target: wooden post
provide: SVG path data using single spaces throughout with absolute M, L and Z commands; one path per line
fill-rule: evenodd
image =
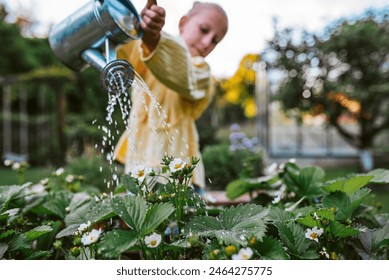
M 29 140 L 28 135 L 29 137 L 28 130 L 28 122 L 27 101 L 27 91 L 25 87 L 26 86 L 20 85 L 19 88 L 20 101 L 19 105 L 20 113 L 19 112 L 20 118 L 20 127 L 19 131 L 20 141 L 20 154 L 25 155 L 27 160 L 28 158 L 28 146 Z
M 66 144 L 65 125 L 65 121 L 66 103 L 66 99 L 63 90 L 60 90 L 58 94 L 57 101 L 57 134 L 59 153 L 60 158 L 59 160 L 61 164 L 65 163 L 66 149 Z
M 3 85 L 3 158 L 7 154 L 11 153 L 12 149 L 12 130 L 11 109 L 11 86 L 9 85 Z

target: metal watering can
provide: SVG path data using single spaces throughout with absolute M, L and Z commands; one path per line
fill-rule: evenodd
M 131 64 L 124 60 L 120 60 L 116 59 L 116 46 L 125 42 L 138 39 L 144 35 L 140 25 L 141 18 L 130 0 L 93 0 L 62 21 L 51 28 L 48 39 L 51 47 L 55 54 L 66 66 L 75 71 L 81 71 L 90 65 L 100 71 L 100 77 L 102 85 L 107 89 L 112 83 L 112 79 L 115 75 L 120 76 L 124 86 L 131 86 L 134 78 L 134 70 Z

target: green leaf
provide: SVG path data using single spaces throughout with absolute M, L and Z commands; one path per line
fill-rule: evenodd
M 146 218 L 144 223 L 142 226 L 142 234 L 143 236 L 148 234 L 148 233 L 152 232 L 164 221 L 169 218 L 169 216 L 173 213 L 175 209 L 172 204 L 168 203 L 161 203 L 159 204 L 155 204 L 150 207 L 147 212 Z
M 27 241 L 31 241 L 36 239 L 45 234 L 52 231 L 53 230 L 52 227 L 45 225 L 41 226 L 36 227 L 29 231 L 25 233 L 24 233 L 26 237 Z
M 57 239 L 67 236 L 73 235 L 77 230 L 80 224 L 76 223 L 77 224 L 71 224 L 59 232 L 58 233 L 56 236 Z
M 345 193 L 340 191 L 332 192 L 328 195 L 323 198 L 322 203 L 324 207 L 329 208 L 335 208 L 336 212 L 336 220 L 346 220 L 351 219 L 354 212 L 362 203 L 369 193 L 371 191 L 368 189 L 361 189 L 349 195 Z
M 260 177 L 256 179 L 238 179 L 229 183 L 226 188 L 226 195 L 229 199 L 233 200 L 251 191 L 261 189 L 261 190 L 265 189 L 269 189 L 271 185 L 278 181 L 279 179 L 278 175 L 273 175 L 271 176 L 266 176 Z
M 0 243 L 0 259 L 2 259 L 4 254 L 8 249 L 8 245 L 4 243 Z
M 341 191 L 347 194 L 350 194 L 355 192 L 365 186 L 370 182 L 373 177 L 373 176 L 358 175 L 358 176 L 353 177 L 346 179 L 344 178 L 334 181 L 329 185 L 324 186 L 323 189 L 328 192 L 332 192 Z
M 329 228 L 330 228 L 330 232 L 336 237 L 343 238 L 356 235 L 360 232 L 359 231 L 349 226 L 344 225 L 340 223 L 337 221 L 330 221 Z
M 111 200 L 109 199 L 105 199 L 95 203 L 91 203 L 91 206 L 88 212 L 86 213 L 84 218 L 86 222 L 90 221 L 93 224 L 101 221 L 106 220 L 114 216 L 115 216 L 115 214 L 112 208 Z
M 292 212 L 288 212 L 280 208 L 276 207 L 272 207 L 270 210 L 268 217 L 269 220 L 275 222 L 281 222 L 281 223 L 289 221 L 293 219 L 294 218 Z
M 38 251 L 31 254 L 31 255 L 26 258 L 26 260 L 31 260 L 44 259 L 50 257 L 51 255 L 50 251 Z
M 250 188 L 250 184 L 244 180 L 243 179 L 239 179 L 229 183 L 226 188 L 226 195 L 229 199 L 233 200 L 243 195 L 248 192 L 249 192 Z
M 305 237 L 305 233 L 304 229 L 300 225 L 293 223 L 280 223 L 278 222 L 274 224 L 278 229 L 280 238 L 288 249 L 288 250 L 295 258 L 300 259 L 315 259 L 319 257 L 315 252 L 309 249 L 311 244 L 310 240 Z
M 384 227 L 377 230 L 373 231 L 372 242 L 373 249 L 376 250 L 381 246 L 388 246 L 389 236 L 389 223 L 387 223 Z
M 363 259 L 376 259 L 378 251 L 389 246 L 389 222 L 384 227 L 374 230 L 368 230 L 362 231 L 358 234 L 358 238 L 362 244 L 363 248 L 356 248 L 357 251 Z
M 50 193 L 46 198 L 46 202 L 41 205 L 41 206 L 37 208 L 41 210 L 43 209 L 43 214 L 51 214 L 56 216 L 62 219 L 64 219 L 66 215 L 66 208 L 69 204 L 71 200 L 71 196 L 72 194 L 67 191 L 57 191 Z
M 27 249 L 31 247 L 31 245 L 27 240 L 26 236 L 23 234 L 19 234 L 12 238 L 8 244 L 9 246 L 9 250 L 12 251 L 23 249 Z
M 218 217 L 202 216 L 198 216 L 191 220 L 186 226 L 184 231 L 188 234 L 191 232 L 200 236 L 207 237 L 216 238 L 220 241 L 226 244 L 230 244 L 246 246 L 247 244 L 247 240 L 253 236 L 260 240 L 265 236 L 266 230 L 265 217 L 269 211 L 263 209 L 260 205 L 255 205 L 249 204 L 243 205 L 241 204 L 236 207 L 233 206 L 222 211 Z
M 258 242 L 254 247 L 255 250 L 261 255 L 261 259 L 268 260 L 286 260 L 290 259 L 290 258 L 283 248 L 283 247 L 280 241 L 272 238 L 273 237 L 264 237 L 262 242 Z
M 323 190 L 320 187 L 322 181 L 323 181 L 325 174 L 324 170 L 318 167 L 307 167 L 297 172 L 287 172 L 284 177 L 284 181 L 287 186 L 289 190 L 293 191 L 301 197 L 306 196 L 310 198 L 321 195 Z
M 335 220 L 335 216 L 330 210 L 326 209 L 319 209 L 315 210 L 310 213 L 302 218 L 297 219 L 296 222 L 297 222 L 307 227 L 312 228 L 315 226 L 318 226 L 318 222 L 320 226 L 320 224 L 323 219 L 327 220 L 328 222 L 334 220 Z M 314 217 L 315 212 L 319 219 L 317 221 Z
M 64 220 L 67 226 L 68 225 L 76 225 L 76 229 L 80 224 L 84 223 L 88 222 L 85 218 L 90 209 L 95 206 L 96 202 L 92 200 L 88 202 L 90 203 L 83 204 L 67 214 Z
M 145 200 L 138 196 L 120 196 L 112 198 L 112 207 L 114 211 L 118 216 L 124 220 L 124 222 L 139 234 L 141 232 L 143 223 L 144 223 L 146 216 L 147 204 Z
M 371 171 L 366 175 L 370 175 L 374 177 L 371 180 L 372 183 L 382 183 L 386 184 L 389 183 L 389 170 L 385 169 L 376 169 Z
M 106 233 L 98 244 L 98 250 L 105 258 L 114 259 L 120 259 L 120 255 L 124 252 L 128 250 L 135 245 L 137 241 L 137 237 L 135 232 L 133 231 L 119 229 L 115 229 Z
M 6 210 L 7 210 L 8 205 L 12 199 L 16 197 L 24 191 L 24 189 L 28 187 L 31 183 L 27 183 L 21 186 L 17 185 L 5 186 L 1 186 L 0 189 L 0 213 Z

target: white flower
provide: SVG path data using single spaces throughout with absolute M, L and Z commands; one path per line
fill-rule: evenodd
M 170 162 L 169 167 L 170 171 L 173 173 L 177 171 L 182 170 L 185 166 L 186 164 L 182 159 L 178 158 L 174 158 L 172 162 Z
M 71 183 L 73 182 L 75 178 L 74 177 L 74 176 L 70 174 L 66 176 L 65 181 L 70 184 Z
M 45 179 L 40 180 L 40 182 L 43 186 L 44 185 L 48 184 L 49 180 L 48 178 L 43 178 Z
M 321 228 L 318 229 L 316 225 L 315 227 L 311 229 L 309 228 L 306 230 L 305 237 L 315 241 L 318 242 L 318 237 L 323 233 L 323 229 Z
M 89 245 L 96 242 L 98 239 L 102 231 L 101 229 L 98 230 L 94 229 L 90 232 L 84 233 L 81 239 L 82 244 L 85 246 Z
M 152 170 L 151 168 L 147 168 L 143 165 L 136 165 L 131 172 L 131 177 L 138 179 L 141 183 L 145 180 L 146 176 L 152 172 Z
M 265 175 L 269 175 L 274 174 L 277 172 L 278 167 L 277 163 L 272 163 L 271 165 L 267 167 L 264 171 Z
M 81 233 L 91 225 L 91 222 L 89 221 L 86 223 L 84 223 L 79 226 L 77 230 Z
M 294 158 L 292 158 L 287 161 L 291 163 L 296 163 L 296 159 Z
M 231 256 L 232 260 L 247 260 L 251 258 L 253 254 L 253 252 L 251 248 L 247 247 L 248 248 L 241 248 L 238 253 L 239 254 L 234 254 Z
M 146 236 L 144 240 L 147 246 L 147 247 L 152 248 L 156 248 L 161 242 L 161 235 L 156 233 L 153 233 L 152 235 Z
M 21 164 L 18 162 L 16 162 L 12 164 L 12 169 L 15 170 L 19 170 L 21 168 Z
M 57 176 L 59 176 L 63 174 L 65 170 L 63 169 L 65 168 L 60 167 L 62 168 L 58 168 L 55 172 L 54 174 Z
M 279 201 L 280 203 L 281 197 L 282 196 L 278 195 L 277 196 L 276 195 L 272 201 L 273 204 L 277 204 Z
M 8 214 L 8 216 L 11 216 L 9 217 L 17 215 L 20 209 L 18 208 L 12 208 L 14 209 L 10 209 L 4 212 L 3 214 Z
M 327 252 L 325 247 L 322 247 L 322 249 L 319 253 L 324 256 L 328 259 L 330 258 L 330 256 L 328 252 Z
M 4 165 L 7 166 L 11 166 L 13 163 L 13 161 L 8 159 L 7 158 L 4 162 Z

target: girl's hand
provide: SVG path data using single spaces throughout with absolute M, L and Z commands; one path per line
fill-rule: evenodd
M 146 5 L 144 9 L 142 10 L 141 14 L 142 20 L 140 24 L 144 32 L 142 39 L 143 42 L 149 51 L 149 52 L 153 52 L 158 44 L 160 38 L 160 34 L 165 23 L 165 9 L 157 5 L 156 0 L 148 0 Z

